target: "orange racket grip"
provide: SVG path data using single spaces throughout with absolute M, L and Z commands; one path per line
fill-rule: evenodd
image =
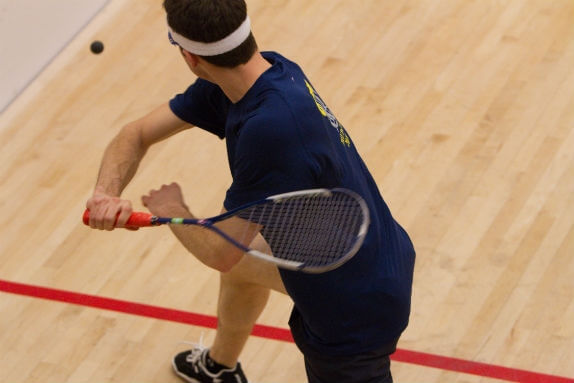
M 126 223 L 126 226 L 137 227 L 143 227 L 152 226 L 152 214 L 147 213 L 143 212 L 133 212 L 130 216 Z M 83 222 L 85 225 L 89 225 L 89 210 L 86 209 L 83 215 Z

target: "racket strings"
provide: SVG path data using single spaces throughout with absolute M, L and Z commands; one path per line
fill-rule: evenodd
M 364 219 L 362 208 L 356 199 L 346 194 L 333 192 L 328 196 L 310 196 L 291 198 L 277 202 L 253 206 L 239 213 L 240 217 L 263 227 L 261 233 L 271 248 L 274 257 L 292 261 L 303 262 L 308 267 L 318 267 L 333 264 L 350 252 L 354 247 Z

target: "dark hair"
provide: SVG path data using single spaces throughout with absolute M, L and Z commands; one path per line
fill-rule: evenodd
M 221 40 L 233 32 L 240 26 L 247 16 L 247 7 L 244 0 L 164 0 L 164 7 L 166 11 L 168 24 L 174 31 L 190 40 L 207 43 Z M 201 56 L 205 61 L 218 66 L 232 68 L 247 62 L 257 50 L 257 45 L 252 32 L 249 37 L 239 46 L 228 52 L 213 56 Z

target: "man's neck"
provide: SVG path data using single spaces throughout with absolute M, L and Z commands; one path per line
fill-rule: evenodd
M 216 68 L 213 74 L 213 78 L 230 100 L 234 103 L 236 103 L 243 98 L 248 91 L 265 71 L 271 67 L 271 64 L 261 56 L 260 52 L 256 52 L 253 56 L 247 63 L 231 69 L 223 68 Z

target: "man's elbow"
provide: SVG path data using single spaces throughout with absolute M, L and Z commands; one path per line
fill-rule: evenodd
M 222 273 L 226 273 L 232 270 L 235 265 L 241 260 L 243 254 L 240 250 L 234 251 L 229 251 L 229 250 L 223 253 L 221 252 L 213 252 L 209 258 L 210 262 L 206 265 Z M 225 254 L 223 256 L 220 254 Z
M 139 121 L 133 121 L 123 126 L 119 134 L 123 138 L 131 143 L 134 148 L 136 148 L 141 152 L 145 152 L 149 147 L 151 145 L 143 140 L 142 127 Z
M 228 263 L 223 263 L 219 264 L 215 267 L 214 268 L 221 273 L 227 273 L 231 271 L 235 265 L 237 263 L 230 264 L 232 263 L 226 262 Z

